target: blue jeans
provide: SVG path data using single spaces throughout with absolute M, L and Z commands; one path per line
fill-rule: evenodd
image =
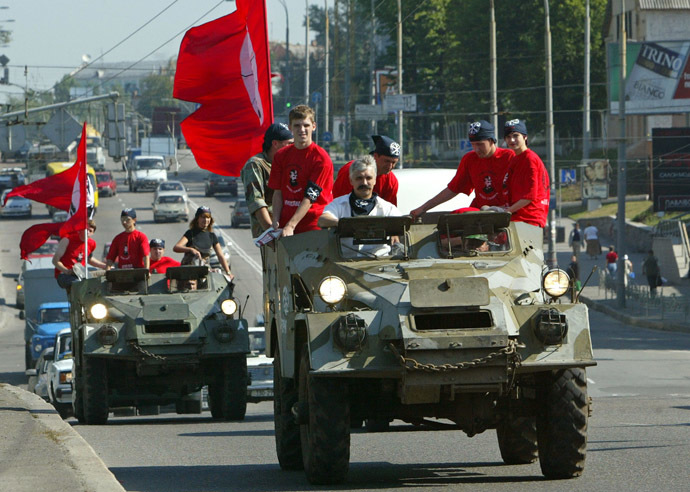
M 617 264 L 615 263 L 609 263 L 607 264 L 607 268 L 608 270 L 610 275 L 615 278 L 617 270 Z

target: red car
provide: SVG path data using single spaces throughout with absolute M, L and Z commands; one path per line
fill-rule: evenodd
M 110 171 L 104 171 L 102 172 L 96 172 L 97 184 L 99 196 L 113 196 L 117 194 L 117 185 L 115 179 Z

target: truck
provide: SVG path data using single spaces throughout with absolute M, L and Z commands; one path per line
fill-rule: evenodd
M 62 330 L 69 327 L 69 302 L 49 302 L 41 303 L 38 307 L 30 342 L 31 346 L 31 367 L 34 367 L 36 362 L 45 348 L 53 347 L 56 335 Z
M 32 351 L 32 338 L 44 329 L 39 330 L 41 324 L 41 305 L 52 303 L 67 303 L 67 297 L 64 289 L 60 288 L 57 283 L 54 274 L 55 268 L 52 262 L 52 255 L 35 257 L 23 262 L 21 275 L 23 296 L 23 309 L 20 313 L 20 318 L 25 320 L 24 338 L 25 344 L 25 363 L 26 369 L 33 368 L 41 352 Z M 63 309 L 61 306 L 54 309 Z
M 222 274 L 209 271 L 208 266 L 182 266 L 169 268 L 165 274 L 149 274 L 147 269 L 108 270 L 104 275 L 75 282 L 71 289 L 71 320 L 74 367 L 72 401 L 74 414 L 79 421 L 86 424 L 105 424 L 112 409 L 132 407 L 149 412 L 151 407 L 174 404 L 178 413 L 201 413 L 201 387 L 208 386 L 209 405 L 213 419 L 242 420 L 246 413 L 248 380 L 246 355 L 249 351 L 248 322 L 242 318 L 238 303 L 233 296 L 234 285 Z
M 168 166 L 165 161 L 165 158 L 161 155 L 141 155 L 133 158 L 132 163 L 128 162 L 128 177 L 129 191 L 134 192 L 144 189 L 155 190 L 161 182 L 167 181 L 167 172 Z
M 594 365 L 587 306 L 563 298 L 573 284 L 565 271 L 544 265 L 542 229 L 512 220 L 508 212 L 432 212 L 416 223 L 411 217 L 351 217 L 340 219 L 337 227 L 285 237 L 263 246 L 263 274 L 268 355 L 274 357 L 274 419 L 277 456 L 282 469 L 304 469 L 311 484 L 336 483 L 345 480 L 349 466 L 351 426 L 367 422 L 383 430 L 396 418 L 422 428 L 463 430 L 469 437 L 494 429 L 503 461 L 511 465 L 539 461 L 542 473 L 550 479 L 578 477 L 584 470 L 590 402 L 587 392 L 586 368 Z

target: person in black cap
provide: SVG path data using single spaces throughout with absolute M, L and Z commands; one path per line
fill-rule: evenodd
M 162 239 L 154 238 L 149 242 L 150 250 L 150 267 L 149 269 L 150 273 L 154 273 L 165 274 L 168 268 L 180 266 L 180 262 L 166 256 L 163 256 L 165 252 L 165 241 Z
M 106 269 L 112 269 L 117 263 L 117 268 L 123 269 L 134 268 L 149 268 L 150 259 L 149 240 L 143 232 L 136 230 L 136 221 L 137 215 L 135 210 L 131 208 L 126 208 L 121 213 L 121 222 L 125 230 L 114 238 L 110 247 L 106 260 Z
M 470 195 L 474 190 L 475 196 L 470 206 L 477 208 L 484 206 L 505 206 L 505 200 L 502 193 L 502 185 L 510 160 L 514 154 L 512 150 L 500 148 L 496 146 L 495 130 L 492 124 L 484 120 L 480 120 L 470 124 L 468 135 L 473 150 L 464 155 L 459 165 L 455 176 L 442 191 L 421 206 L 409 212 L 413 217 L 417 217 L 429 210 L 453 198 L 460 193 Z
M 515 156 L 511 158 L 508 169 L 503 181 L 503 192 L 508 211 L 512 214 L 510 221 L 523 222 L 540 227 L 545 227 L 549 208 L 550 190 L 550 180 L 544 164 L 537 154 L 527 147 L 527 130 L 525 120 L 514 119 L 506 122 L 504 129 L 504 139 L 509 149 L 514 150 Z
M 216 254 L 223 271 L 227 275 L 232 276 L 229 266 L 224 256 L 217 236 L 213 231 L 213 227 L 214 221 L 209 207 L 202 206 L 197 209 L 194 219 L 190 222 L 190 228 L 174 246 L 173 251 L 177 253 L 184 253 L 181 265 L 190 265 L 198 260 L 207 265 L 213 250 Z
M 294 139 L 289 127 L 283 123 L 272 123 L 265 133 L 262 152 L 250 158 L 244 166 L 240 174 L 245 190 L 245 198 L 249 211 L 252 236 L 256 238 L 264 231 L 270 227 L 272 222 L 272 202 L 273 190 L 266 186 L 270 175 L 273 158 L 276 152 L 282 148 L 293 143 Z
M 374 188 L 374 193 L 392 204 L 397 205 L 398 180 L 395 175 L 391 172 L 399 160 L 401 149 L 399 144 L 387 136 L 379 135 L 372 135 L 372 139 L 376 148 L 370 152 L 376 162 L 377 168 L 377 173 L 376 184 Z M 350 180 L 349 169 L 354 161 L 351 161 L 340 169 L 333 187 L 333 198 L 350 194 L 353 190 Z

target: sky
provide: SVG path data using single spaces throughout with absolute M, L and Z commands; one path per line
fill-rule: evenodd
M 166 60 L 177 54 L 184 32 L 189 28 L 225 15 L 235 10 L 234 2 L 221 0 L 0 0 L 0 28 L 12 31 L 12 42 L 0 48 L 0 54 L 9 58 L 10 82 L 22 87 L 0 85 L 0 101 L 6 101 L 8 94 L 21 94 L 26 83 L 33 90 L 45 90 L 81 64 L 83 55 L 89 55 L 92 61 L 103 54 L 104 58 L 96 63 L 146 60 Z M 284 0 L 288 8 L 290 36 L 290 42 L 304 44 L 305 32 L 303 25 L 306 0 Z M 267 0 L 269 41 L 285 41 L 285 10 L 279 0 Z M 26 78 L 23 67 L 28 66 Z M 108 52 L 124 40 L 121 45 Z

